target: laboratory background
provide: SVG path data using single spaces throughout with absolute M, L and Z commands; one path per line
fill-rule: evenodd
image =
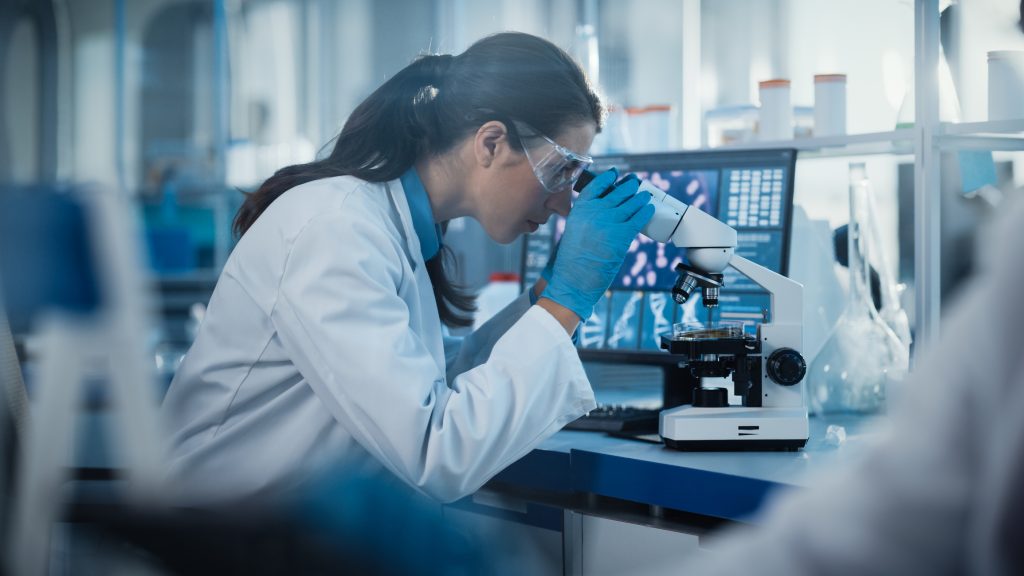
M 713 537 L 737 525 L 754 526 L 773 495 L 812 489 L 816 478 L 861 459 L 881 426 L 898 426 L 896 405 L 929 348 L 942 340 L 947 312 L 959 304 L 980 264 L 976 249 L 1024 186 L 1024 31 L 1020 3 L 1006 0 L 0 0 L 0 378 L 0 574 L 334 573 L 668 574 L 716 554 Z M 754 269 L 729 268 L 679 302 L 688 245 L 638 235 L 612 285 L 573 340 L 599 404 L 465 498 L 436 507 L 384 483 L 328 477 L 291 510 L 237 504 L 211 514 L 162 509 L 158 491 L 162 432 L 155 423 L 161 400 L 204 319 L 210 296 L 236 241 L 231 224 L 246 195 L 281 168 L 322 158 L 356 105 L 420 54 L 459 53 L 481 38 L 503 31 L 526 32 L 549 40 L 575 58 L 608 107 L 604 126 L 591 147 L 595 168 L 633 172 L 669 197 L 736 230 L 735 253 Z M 537 281 L 566 225 L 559 217 L 510 244 L 498 244 L 471 218 L 449 221 L 443 243 L 453 251 L 455 279 L 477 295 L 476 328 Z M 688 411 L 732 411 L 741 432 L 727 436 Z

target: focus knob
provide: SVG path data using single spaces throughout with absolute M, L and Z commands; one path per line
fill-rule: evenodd
M 728 402 L 727 389 L 718 387 L 712 388 L 706 388 L 698 387 L 693 389 L 692 407 L 705 407 L 709 408 L 728 407 Z
M 801 381 L 804 377 L 807 369 L 805 360 L 800 353 L 793 349 L 789 348 L 781 348 L 774 351 L 769 357 L 767 363 L 767 373 L 770 378 L 777 383 L 784 386 L 789 386 L 794 385 Z

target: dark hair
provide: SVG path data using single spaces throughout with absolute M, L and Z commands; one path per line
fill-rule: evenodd
M 568 54 L 547 40 L 523 33 L 500 33 L 479 40 L 460 55 L 423 55 L 389 79 L 357 107 L 346 122 L 329 156 L 316 161 L 282 168 L 245 199 L 234 220 L 234 232 L 241 237 L 269 205 L 284 192 L 300 184 L 328 177 L 351 175 L 370 182 L 393 181 L 409 169 L 419 157 L 442 155 L 489 120 L 500 120 L 506 125 L 512 145 L 523 148 L 522 140 L 513 123 L 522 122 L 543 134 L 555 137 L 569 126 L 595 122 L 599 131 L 603 120 L 603 106 L 577 63 Z M 426 263 L 441 320 L 449 326 L 470 326 L 469 313 L 475 309 L 473 296 L 447 279 L 445 261 L 450 259 L 447 247 Z

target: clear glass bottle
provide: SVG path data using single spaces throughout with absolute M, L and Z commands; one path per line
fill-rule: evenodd
M 875 309 L 870 290 L 870 231 L 874 225 L 868 197 L 871 192 L 863 162 L 850 165 L 850 216 L 848 246 L 850 288 L 846 307 L 809 369 L 808 384 L 810 408 L 816 414 L 843 413 L 871 413 L 883 409 L 889 387 L 905 377 L 909 363 L 909 352 L 906 346 Z

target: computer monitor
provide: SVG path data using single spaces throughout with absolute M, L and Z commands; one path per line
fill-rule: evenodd
M 622 174 L 633 172 L 695 208 L 702 209 L 738 230 L 737 253 L 780 274 L 787 274 L 793 203 L 793 188 L 796 154 L 794 149 L 767 149 L 759 150 L 682 152 L 599 157 L 591 170 L 598 172 L 614 166 Z M 676 360 L 660 350 L 660 335 L 670 332 L 676 322 L 706 322 L 707 316 L 698 292 L 681 307 L 672 301 L 670 292 L 676 280 L 675 264 L 686 260 L 686 251 L 638 236 L 610 289 L 581 328 L 579 342 L 581 356 L 586 360 L 621 362 L 672 363 Z M 713 320 L 741 321 L 752 334 L 758 323 L 768 320 L 769 294 L 731 268 L 725 272 L 725 285 L 721 290 L 719 307 L 713 310 Z M 523 280 L 527 287 L 536 281 L 563 230 L 565 219 L 555 218 L 524 241 Z

